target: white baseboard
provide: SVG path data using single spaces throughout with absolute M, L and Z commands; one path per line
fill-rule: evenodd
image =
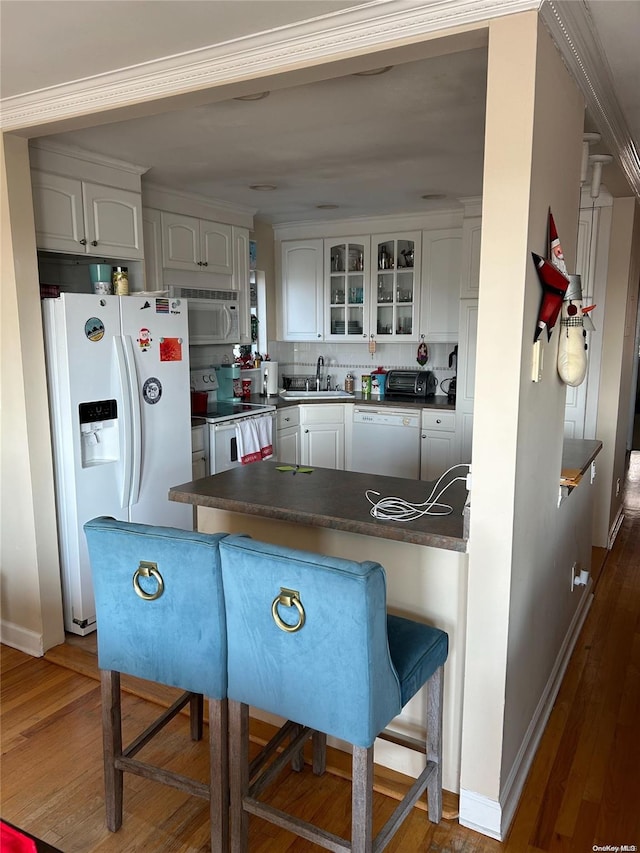
M 584 590 L 582 599 L 574 615 L 546 685 L 544 689 L 501 793 L 500 801 L 493 800 L 478 793 L 460 788 L 460 823 L 466 827 L 501 841 L 506 838 L 536 752 L 547 723 L 574 647 L 593 599 L 588 587 Z
M 0 620 L 0 642 L 34 657 L 41 657 L 44 653 L 44 644 L 42 635 L 24 628 L 8 621 Z
M 612 549 L 616 538 L 620 528 L 624 519 L 624 513 L 622 505 L 617 512 L 616 518 L 610 530 L 608 540 L 607 549 L 610 550 Z
M 501 806 L 499 802 L 472 791 L 461 788 L 460 795 L 459 824 L 495 839 L 502 840 L 501 829 Z

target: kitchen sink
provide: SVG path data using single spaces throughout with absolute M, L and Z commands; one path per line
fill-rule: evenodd
M 280 397 L 284 399 L 293 400 L 322 399 L 354 399 L 354 394 L 341 390 L 311 390 L 307 391 L 297 390 L 280 391 Z

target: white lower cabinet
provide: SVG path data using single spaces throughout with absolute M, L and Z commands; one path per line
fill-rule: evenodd
M 420 477 L 421 480 L 433 481 L 438 479 L 446 470 L 457 462 L 457 449 L 455 427 L 455 412 L 424 409 L 422 413 Z
M 276 411 L 276 454 L 278 462 L 293 464 L 301 464 L 300 439 L 300 416 L 299 407 L 295 406 Z
M 300 413 L 300 438 L 301 464 L 341 470 L 345 469 L 345 407 L 339 404 L 325 405 L 303 405 L 299 407 Z
M 192 480 L 204 478 L 207 474 L 207 427 L 204 425 L 199 425 L 191 429 L 192 453 Z

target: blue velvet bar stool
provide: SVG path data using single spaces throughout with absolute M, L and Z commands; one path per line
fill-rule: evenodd
M 380 564 L 368 561 L 361 563 L 263 543 L 246 537 L 228 536 L 220 544 L 228 636 L 228 682 L 230 751 L 231 853 L 244 853 L 248 848 L 248 820 L 251 813 L 330 850 L 364 853 L 383 849 L 426 789 L 429 819 L 437 824 L 442 818 L 442 699 L 443 669 L 448 653 L 447 633 L 412 620 L 386 614 L 386 573 Z M 275 714 L 301 726 L 301 738 L 316 730 L 352 744 L 352 830 L 350 842 L 259 800 L 259 796 L 299 745 L 295 740 L 256 778 L 248 761 L 248 705 Z M 386 736 L 385 728 L 424 684 L 427 688 L 426 741 L 418 747 L 425 756 L 425 768 L 374 840 L 373 835 L 373 746 L 376 738 Z M 417 742 L 389 732 L 388 739 L 414 749 Z
M 130 772 L 168 785 L 210 801 L 211 851 L 226 851 L 229 845 L 226 629 L 219 547 L 225 534 L 208 534 L 123 522 L 103 517 L 88 521 L 84 527 L 88 545 L 96 603 L 98 656 L 101 680 L 105 789 L 107 827 L 114 832 L 123 825 L 123 773 Z M 198 741 L 202 736 L 203 696 L 208 699 L 210 779 L 207 784 L 134 757 L 188 703 L 191 715 L 191 738 Z M 181 697 L 125 749 L 122 743 L 120 673 L 185 690 Z

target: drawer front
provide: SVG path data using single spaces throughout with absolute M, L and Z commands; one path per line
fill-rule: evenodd
M 192 452 L 204 451 L 205 447 L 205 425 L 195 427 L 191 429 Z
M 290 427 L 298 426 L 300 422 L 300 412 L 298 406 L 292 406 L 276 411 L 276 421 L 278 430 Z
M 303 424 L 340 424 L 345 422 L 345 408 L 344 404 L 320 404 L 316 405 L 300 405 L 300 422 Z
M 455 431 L 455 412 L 451 411 L 442 412 L 444 411 L 423 409 L 422 414 L 422 429 L 437 430 Z

